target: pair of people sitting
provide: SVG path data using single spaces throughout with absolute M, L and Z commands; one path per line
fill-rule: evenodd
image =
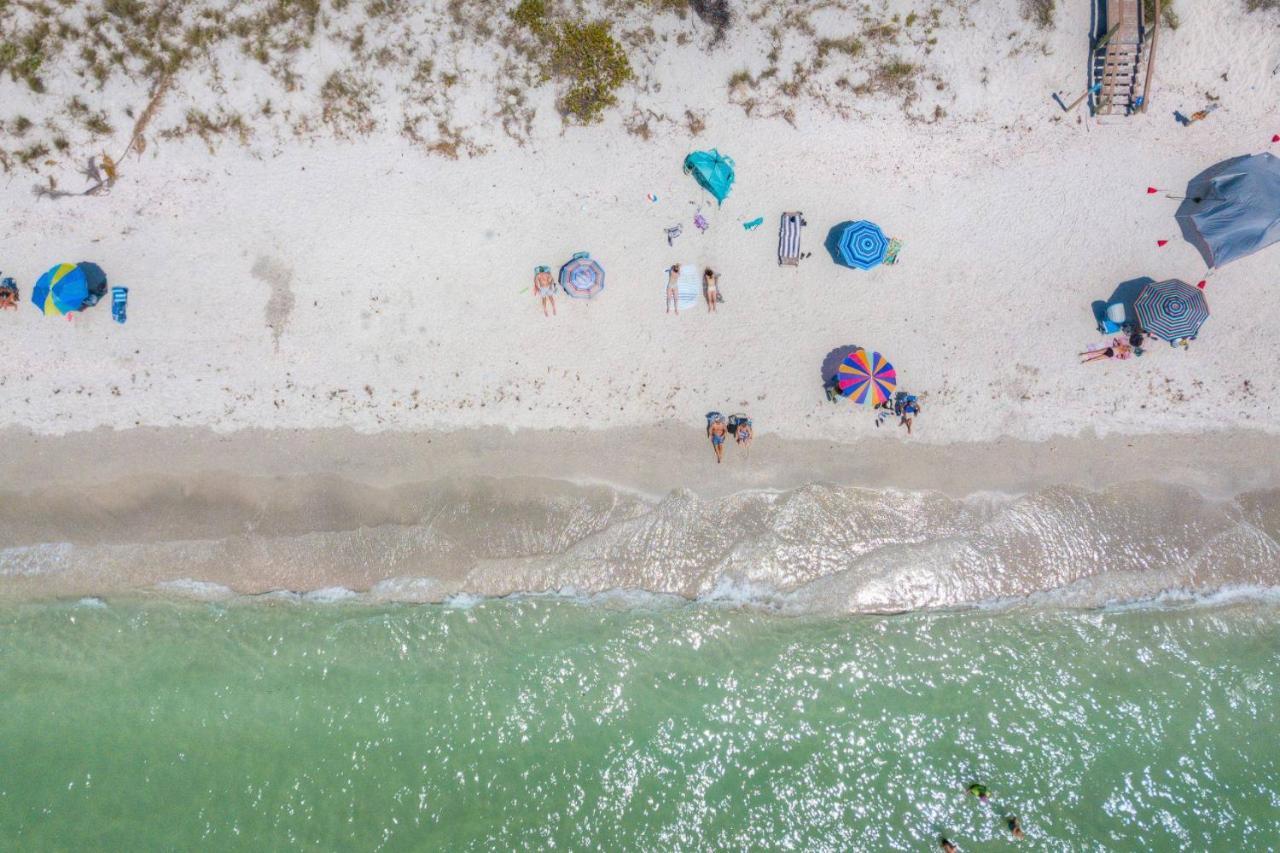
M 18 288 L 13 278 L 6 277 L 0 280 L 0 310 L 16 310 L 18 302 L 20 301 Z
M 753 425 L 751 419 L 744 414 L 735 414 L 726 419 L 720 412 L 708 412 L 707 417 L 707 434 L 711 441 L 712 447 L 718 464 L 722 462 L 725 441 L 727 435 L 734 435 L 737 445 L 748 449 L 754 437 Z

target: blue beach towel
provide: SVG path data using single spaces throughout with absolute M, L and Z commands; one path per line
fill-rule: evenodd
M 124 324 L 127 319 L 126 311 L 127 303 L 128 288 L 121 286 L 115 286 L 111 288 L 112 298 L 112 315 L 117 323 Z

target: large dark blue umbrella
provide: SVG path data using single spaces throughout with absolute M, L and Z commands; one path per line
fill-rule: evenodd
M 878 265 L 883 261 L 890 243 L 878 225 L 866 220 L 858 220 L 837 226 L 834 238 L 833 258 L 842 265 L 863 270 L 868 270 Z
M 1141 328 L 1147 333 L 1170 342 L 1195 338 L 1201 325 L 1210 315 L 1203 292 L 1178 278 L 1146 285 L 1135 301 L 1134 310 Z

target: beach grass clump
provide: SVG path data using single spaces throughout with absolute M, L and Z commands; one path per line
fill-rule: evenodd
M 732 23 L 732 13 L 727 0 L 689 0 L 689 5 L 700 20 L 712 28 L 713 34 L 711 42 L 713 46 L 720 43 L 724 38 Z
M 377 91 L 372 82 L 358 77 L 350 71 L 339 71 L 331 74 L 322 86 L 320 94 L 322 103 L 321 117 L 323 121 L 331 126 L 340 137 L 354 134 L 367 134 L 376 128 L 377 122 L 372 113 L 373 101 Z
M 1246 8 L 1249 12 L 1266 11 L 1280 11 L 1280 0 L 1246 0 Z
M 1022 14 L 1025 19 L 1031 21 L 1040 29 L 1049 29 L 1053 27 L 1056 9 L 1056 0 L 1023 0 L 1022 7 Z
M 814 65 L 819 69 L 825 66 L 828 56 L 833 53 L 840 54 L 852 59 L 861 55 L 865 49 L 864 43 L 858 38 L 853 36 L 842 38 L 822 38 L 817 43 L 817 57 Z
M 539 38 L 548 36 L 551 30 L 550 15 L 546 0 L 523 0 L 508 14 L 515 24 L 526 29 Z
M 1180 25 L 1180 19 L 1174 7 L 1174 0 L 1161 0 L 1161 20 L 1170 30 L 1176 30 Z M 1143 7 L 1144 19 L 1149 27 L 1154 25 L 1156 13 L 1155 0 L 1143 0 Z
M 548 43 L 547 76 L 561 81 L 564 89 L 558 101 L 558 108 L 564 118 L 586 124 L 598 121 L 606 109 L 617 103 L 617 90 L 634 76 L 625 50 L 613 36 L 608 21 L 596 21 L 583 24 L 567 21 L 545 31 L 543 37 Z
M 248 125 L 240 114 L 221 110 L 214 115 L 195 108 L 186 110 L 184 124 L 161 131 L 160 136 L 165 139 L 181 139 L 189 135 L 196 135 L 204 142 L 211 153 L 216 152 L 216 143 L 227 134 L 235 134 L 241 144 L 246 144 L 250 135 Z
M 871 75 L 870 82 L 874 89 L 889 93 L 909 95 L 915 90 L 915 78 L 920 69 L 917 65 L 898 59 L 893 59 L 880 64 Z

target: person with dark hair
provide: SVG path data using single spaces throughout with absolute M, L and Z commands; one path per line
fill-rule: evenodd
M 1007 825 L 1014 839 L 1021 840 L 1025 838 L 1025 834 L 1022 829 L 1018 817 L 1014 816 L 1009 816 L 1007 820 Z
M 718 464 L 722 462 L 727 431 L 725 420 L 721 415 L 710 420 L 707 427 L 707 433 L 711 441 L 712 447 Z
M 16 283 L 12 278 L 7 277 L 0 280 L 0 310 L 16 310 L 19 299 L 19 292 Z
M 718 285 L 720 274 L 715 272 L 709 267 L 704 270 L 703 277 L 705 296 L 709 312 L 715 312 L 718 299 Z
M 939 843 L 940 849 L 946 853 L 959 853 L 957 846 L 944 836 L 939 838 Z
M 680 263 L 675 263 L 670 266 L 668 280 L 666 286 L 665 297 L 666 313 L 671 313 L 673 307 L 676 315 L 679 315 L 679 299 L 678 284 L 681 268 Z

